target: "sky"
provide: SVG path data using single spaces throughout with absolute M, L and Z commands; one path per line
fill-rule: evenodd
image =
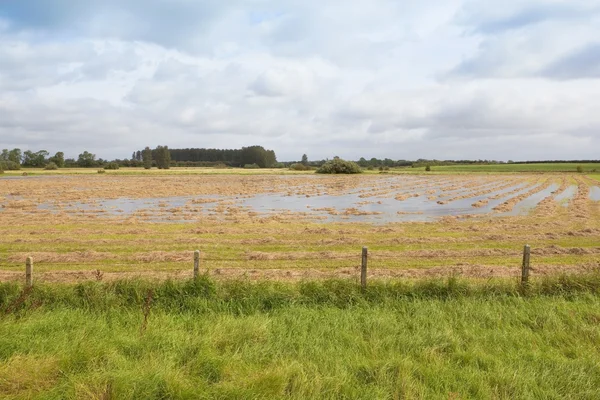
M 58 151 L 75 158 L 86 149 L 104 159 L 129 158 L 132 152 L 147 146 L 229 148 L 256 145 L 275 150 L 279 161 L 299 160 L 304 153 L 310 159 L 370 157 L 414 160 L 419 158 L 519 160 L 600 159 L 600 0 L 420 0 L 416 1 L 360 0 L 84 0 L 0 0 L 0 148 Z

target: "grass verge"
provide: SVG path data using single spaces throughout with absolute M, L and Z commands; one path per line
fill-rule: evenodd
M 414 282 L 375 282 L 362 294 L 355 282 L 338 280 L 289 284 L 273 282 L 252 283 L 244 281 L 215 282 L 205 276 L 196 280 L 159 282 L 143 281 L 91 282 L 75 285 L 37 285 L 28 292 L 16 284 L 0 283 L 0 393 L 9 398 L 425 398 L 595 398 L 600 382 L 600 275 L 549 278 L 536 281 L 524 291 L 512 281 L 473 282 L 455 279 Z

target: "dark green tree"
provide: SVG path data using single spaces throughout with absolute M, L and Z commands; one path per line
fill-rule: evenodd
M 152 150 L 148 147 L 147 147 L 142 151 L 142 155 L 143 165 L 145 169 L 151 169 L 152 167 Z
M 8 160 L 18 164 L 20 165 L 22 160 L 22 154 L 21 149 L 17 148 L 15 148 L 8 153 Z
M 307 166 L 308 164 L 308 158 L 306 154 L 303 154 L 302 156 L 301 163 L 302 165 Z
M 250 146 L 241 148 L 239 164 L 244 165 L 257 164 L 261 168 L 268 168 L 274 166 L 276 163 L 276 159 L 274 151 L 270 150 L 269 151 L 265 150 L 262 146 Z
M 45 166 L 47 162 L 47 156 L 50 154 L 45 150 L 41 150 L 35 153 L 28 150 L 23 153 L 23 162 L 22 162 L 24 166 L 32 167 L 36 167 L 40 168 Z
M 64 153 L 62 152 L 57 152 L 54 156 L 49 158 L 49 162 L 53 162 L 58 168 L 63 168 L 65 165 Z
M 170 159 L 171 161 L 170 153 L 168 147 L 169 146 L 157 146 L 153 153 L 158 168 L 161 169 L 169 169 L 170 167 Z
M 89 151 L 84 151 L 83 153 L 79 154 L 78 158 L 77 163 L 78 166 L 83 168 L 94 167 L 96 164 L 96 155 L 88 152 Z

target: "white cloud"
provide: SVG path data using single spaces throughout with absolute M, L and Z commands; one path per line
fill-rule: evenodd
M 311 158 L 339 157 L 387 157 L 395 159 L 440 158 L 547 159 L 561 158 L 598 158 L 594 151 L 600 140 L 600 120 L 594 106 L 600 92 L 600 59 L 596 38 L 600 36 L 599 1 L 444 1 L 402 2 L 390 1 L 331 2 L 254 0 L 250 2 L 162 1 L 89 1 L 66 7 L 66 0 L 51 0 L 32 11 L 28 0 L 0 5 L 0 146 L 64 151 L 73 158 L 85 149 L 105 158 L 128 157 L 134 149 L 165 144 L 174 147 L 235 147 L 258 144 L 275 149 L 280 159 L 298 159 L 303 152 Z

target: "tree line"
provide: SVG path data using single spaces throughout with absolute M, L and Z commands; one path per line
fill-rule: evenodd
M 60 168 L 96 168 L 117 169 L 121 167 L 137 167 L 167 169 L 174 166 L 181 167 L 220 167 L 273 168 L 289 168 L 301 170 L 317 169 L 327 163 L 330 159 L 318 160 L 309 160 L 307 155 L 303 154 L 300 161 L 278 162 L 274 150 L 268 150 L 261 146 L 256 145 L 234 149 L 187 148 L 183 149 L 170 149 L 166 146 L 158 146 L 153 149 L 149 147 L 133 152 L 130 159 L 117 159 L 110 161 L 99 158 L 94 154 L 87 151 L 80 153 L 77 158 L 65 158 L 64 152 L 56 152 L 53 156 L 46 150 L 33 151 L 29 150 L 23 151 L 18 148 L 10 150 L 4 148 L 0 154 L 0 170 L 18 170 L 24 167 L 53 169 Z M 600 160 L 513 161 L 480 160 L 451 160 L 419 159 L 415 161 L 372 158 L 368 160 L 362 156 L 356 163 L 362 168 L 370 169 L 379 168 L 412 167 L 479 164 L 484 165 L 523 163 L 600 163 Z
M 186 166 L 207 166 L 219 164 L 234 167 L 249 167 L 255 165 L 260 168 L 272 168 L 277 166 L 276 153 L 272 150 L 268 150 L 261 146 L 256 145 L 254 146 L 243 147 L 240 149 L 221 149 L 199 148 L 169 149 L 165 146 L 160 146 L 155 149 L 151 150 L 147 147 L 143 150 L 139 150 L 132 153 L 132 160 L 156 164 L 160 168 L 159 164 L 166 165 L 164 161 L 160 162 L 159 160 L 164 160 L 167 156 L 169 165 Z

